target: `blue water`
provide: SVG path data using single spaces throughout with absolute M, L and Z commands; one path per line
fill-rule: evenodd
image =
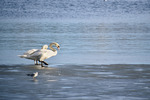
M 60 44 L 61 48 L 57 56 L 47 60 L 47 62 L 52 63 L 62 64 L 67 63 L 76 63 L 85 64 L 90 63 L 95 64 L 149 64 L 150 58 L 150 33 L 149 35 L 150 29 L 150 23 L 126 23 L 128 22 L 122 23 L 123 22 L 117 23 L 113 22 L 113 23 L 89 22 L 81 21 L 83 22 L 64 22 L 42 21 L 38 22 L 30 21 L 22 21 L 16 22 L 1 22 L 0 27 L 1 31 L 0 38 L 1 38 L 0 43 L 1 56 L 0 61 L 1 64 L 20 64 L 33 63 L 28 60 L 22 59 L 16 56 L 22 54 L 26 51 L 30 49 L 39 49 L 45 44 L 49 45 L 52 42 L 57 42 Z
M 100 0 L 42 0 L 17 0 L 13 1 L 9 0 L 1 0 L 0 3 L 0 74 L 0 97 L 3 100 L 14 99 L 12 100 L 29 99 L 40 99 L 47 100 L 51 99 L 56 100 L 91 100 L 102 98 L 102 100 L 120 100 L 124 99 L 133 100 L 140 100 L 142 99 L 147 100 L 150 98 L 148 94 L 150 91 L 149 77 L 150 77 L 150 23 L 150 0 L 106 0 L 108 1 Z M 17 56 L 25 52 L 30 49 L 40 49 L 45 44 L 49 45 L 52 42 L 58 42 L 60 45 L 60 49 L 55 57 L 50 58 L 45 61 L 49 64 L 46 68 L 41 68 L 40 65 L 34 65 L 33 61 L 21 58 Z M 30 73 L 37 72 L 39 72 L 39 76 L 34 80 L 25 74 Z
M 54 19 L 59 18 L 65 19 L 68 18 L 81 18 L 85 19 L 86 18 L 90 18 L 109 17 L 118 16 L 127 14 L 130 15 L 128 16 L 137 14 L 135 15 L 149 14 L 150 8 L 150 1 L 148 0 L 109 0 L 106 2 L 104 2 L 104 0 L 62 0 L 42 0 L 44 1 L 36 0 L 17 0 L 13 1 L 9 0 L 1 0 L 0 4 L 1 4 L 0 10 L 1 12 L 1 17 L 4 18 L 48 18 Z

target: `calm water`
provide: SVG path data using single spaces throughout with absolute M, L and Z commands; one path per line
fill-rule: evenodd
M 69 0 L 65 1 L 61 0 L 44 0 L 44 2 L 31 0 L 26 1 L 22 0 L 15 1 L 7 0 L 8 1 L 2 0 L 0 3 L 0 66 L 0 98 L 3 100 L 19 100 L 21 99 L 28 100 L 26 99 L 47 100 L 51 99 L 56 100 L 100 100 L 127 100 L 149 100 L 150 86 L 150 19 L 150 0 L 109 0 L 105 2 L 102 0 Z M 40 49 L 45 44 L 49 44 L 52 42 L 58 42 L 61 48 L 58 52 L 58 55 L 45 61 L 50 65 L 45 68 L 41 68 L 39 65 L 35 66 L 32 61 L 26 59 L 22 59 L 17 56 L 30 49 Z M 35 72 L 39 72 L 39 75 L 35 81 L 30 77 L 26 76 L 26 74 Z

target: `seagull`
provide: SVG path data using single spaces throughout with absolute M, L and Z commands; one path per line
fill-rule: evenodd
M 27 74 L 27 76 L 31 76 L 33 79 L 38 76 L 38 72 L 36 72 L 32 74 Z

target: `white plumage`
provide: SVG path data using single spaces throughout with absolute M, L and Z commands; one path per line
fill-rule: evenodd
M 55 42 L 53 44 L 52 42 L 49 46 L 51 50 L 48 50 L 46 47 L 42 49 L 38 50 L 34 49 L 30 50 L 25 53 L 23 54 L 25 55 L 20 55 L 21 58 L 31 59 L 32 60 L 41 62 L 41 66 L 43 67 L 43 63 L 47 65 L 48 65 L 44 60 L 56 55 L 57 55 L 57 50 L 56 50 L 52 47 L 53 45 L 57 47 L 59 51 L 60 47 L 59 44 Z
M 40 49 L 30 49 L 32 50 L 28 50 L 28 51 L 23 54 L 25 55 L 29 55 L 33 53 L 38 50 Z M 41 49 L 47 49 L 48 47 L 48 45 L 44 45 Z
M 40 49 L 32 49 L 30 50 L 29 50 L 22 55 L 17 55 L 22 58 L 26 58 L 29 59 L 29 56 L 33 54 Z M 41 49 L 45 49 L 45 51 L 48 47 L 48 45 L 43 45 Z M 33 59 L 35 63 L 36 66 L 38 63 L 38 61 Z

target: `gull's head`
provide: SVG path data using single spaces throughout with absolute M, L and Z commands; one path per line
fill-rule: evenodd
M 38 72 L 33 73 L 37 75 L 38 75 Z
M 38 76 L 38 72 L 35 72 L 33 78 L 37 77 Z

